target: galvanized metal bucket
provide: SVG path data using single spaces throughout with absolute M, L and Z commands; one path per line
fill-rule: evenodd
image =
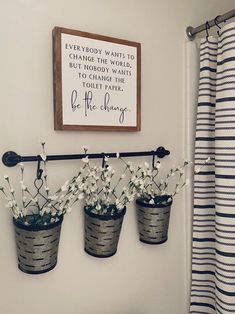
M 138 223 L 139 235 L 140 241 L 149 244 L 161 244 L 167 241 L 168 237 L 168 231 L 172 201 L 171 201 L 166 204 L 149 204 L 140 199 L 136 199 Z
M 87 207 L 84 208 L 85 214 L 85 251 L 90 255 L 97 257 L 104 258 L 109 257 L 115 254 L 117 250 L 118 243 L 121 229 L 124 216 L 126 212 L 126 207 L 119 213 L 112 215 L 102 215 L 93 213 L 89 211 Z
M 56 266 L 57 262 L 58 249 L 61 229 L 61 225 L 63 220 L 62 216 L 59 221 L 55 223 L 47 225 L 42 226 L 38 226 L 24 225 L 13 219 L 14 226 L 15 230 L 15 235 L 17 251 L 18 259 L 18 266 L 20 270 L 26 273 L 33 274 L 41 274 L 47 272 L 51 270 Z

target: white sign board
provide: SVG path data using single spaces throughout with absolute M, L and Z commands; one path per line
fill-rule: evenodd
M 55 129 L 80 130 L 103 130 L 140 131 L 140 44 L 113 38 L 60 28 L 54 28 L 54 85 L 55 107 Z

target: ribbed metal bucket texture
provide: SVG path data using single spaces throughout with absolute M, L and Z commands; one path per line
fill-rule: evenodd
M 126 209 L 121 212 L 120 214 L 112 216 L 105 216 L 97 215 L 85 210 L 85 251 L 92 256 L 104 258 L 105 257 L 109 257 L 115 254 L 117 250 L 118 243 L 121 229 L 124 215 L 125 215 Z
M 60 221 L 54 224 L 43 227 L 40 227 L 40 230 L 36 230 L 30 226 L 25 226 L 18 223 L 14 220 L 15 232 L 15 236 L 17 249 L 18 261 L 18 265 L 19 269 L 26 273 L 35 274 L 39 274 L 47 272 L 54 268 L 56 266 L 57 260 L 59 241 L 60 237 L 61 225 L 63 218 Z
M 146 204 L 146 206 L 142 201 L 137 201 L 137 213 L 138 221 L 139 237 L 140 241 L 145 243 L 152 244 L 160 244 L 166 242 L 168 238 L 168 233 L 169 221 L 170 217 L 171 203 L 169 205 L 163 206 L 152 205 L 151 207 Z

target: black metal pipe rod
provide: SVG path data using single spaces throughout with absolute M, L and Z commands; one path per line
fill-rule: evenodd
M 235 17 L 235 9 L 234 9 L 222 15 L 218 16 L 219 17 L 215 19 L 217 20 L 213 19 L 209 21 L 208 22 L 208 27 L 210 28 L 216 25 L 216 21 L 218 24 L 226 21 L 234 17 Z M 206 23 L 194 28 L 192 26 L 188 26 L 186 30 L 187 35 L 190 40 L 192 40 L 195 38 L 196 34 L 206 30 Z
M 46 156 L 46 160 L 48 161 L 63 160 L 76 160 L 81 159 L 87 157 L 91 158 L 89 159 L 103 158 L 106 156 L 110 158 L 118 158 L 117 153 L 97 153 L 91 154 L 87 153 L 89 154 L 80 154 L 58 155 L 50 155 Z M 34 156 L 21 156 L 14 152 L 10 151 L 7 151 L 2 157 L 2 161 L 5 166 L 12 167 L 16 165 L 21 162 L 30 162 L 41 161 L 42 159 L 40 155 Z M 152 156 L 156 156 L 160 158 L 162 158 L 170 154 L 170 151 L 165 149 L 165 148 L 161 146 L 156 149 L 157 150 L 138 152 L 121 152 L 119 153 L 119 157 L 133 157 Z

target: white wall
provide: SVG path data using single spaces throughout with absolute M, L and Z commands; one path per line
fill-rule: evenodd
M 214 16 L 232 7 L 232 1 L 203 1 L 169 0 L 165 1 L 115 0 L 84 1 L 80 0 L 47 0 L 42 1 L 30 0 L 0 0 L 1 76 L 0 135 L 0 155 L 11 149 L 23 155 L 39 154 L 39 143 L 41 139 L 47 140 L 47 154 L 77 153 L 81 151 L 81 146 L 86 143 L 90 148 L 90 152 L 137 150 L 150 150 L 162 144 L 171 150 L 171 156 L 163 161 L 166 166 L 181 161 L 184 153 L 183 129 L 184 113 L 184 98 L 183 75 L 185 28 L 187 24 L 198 25 L 208 16 Z M 183 194 L 175 199 L 172 211 L 169 241 L 161 246 L 148 246 L 138 242 L 134 209 L 131 205 L 125 217 L 117 254 L 113 258 L 102 260 L 90 257 L 83 250 L 83 231 L 82 208 L 78 207 L 65 218 L 62 231 L 58 265 L 52 272 L 38 276 L 31 276 L 20 272 L 17 268 L 13 229 L 10 216 L 1 199 L 0 238 L 0 314 L 154 314 L 186 314 L 188 301 L 187 285 L 189 270 L 185 268 L 189 249 L 186 245 L 187 228 Z M 142 131 L 138 133 L 121 133 L 53 131 L 52 46 L 51 33 L 54 26 L 60 26 L 140 42 L 142 46 Z M 61 162 L 50 163 L 50 184 L 55 187 L 63 183 L 66 178 L 74 173 L 77 162 Z M 9 169 L 0 164 L 0 175 L 7 173 L 18 183 L 18 168 Z M 36 164 L 27 164 L 28 180 L 34 176 L 36 169 Z

